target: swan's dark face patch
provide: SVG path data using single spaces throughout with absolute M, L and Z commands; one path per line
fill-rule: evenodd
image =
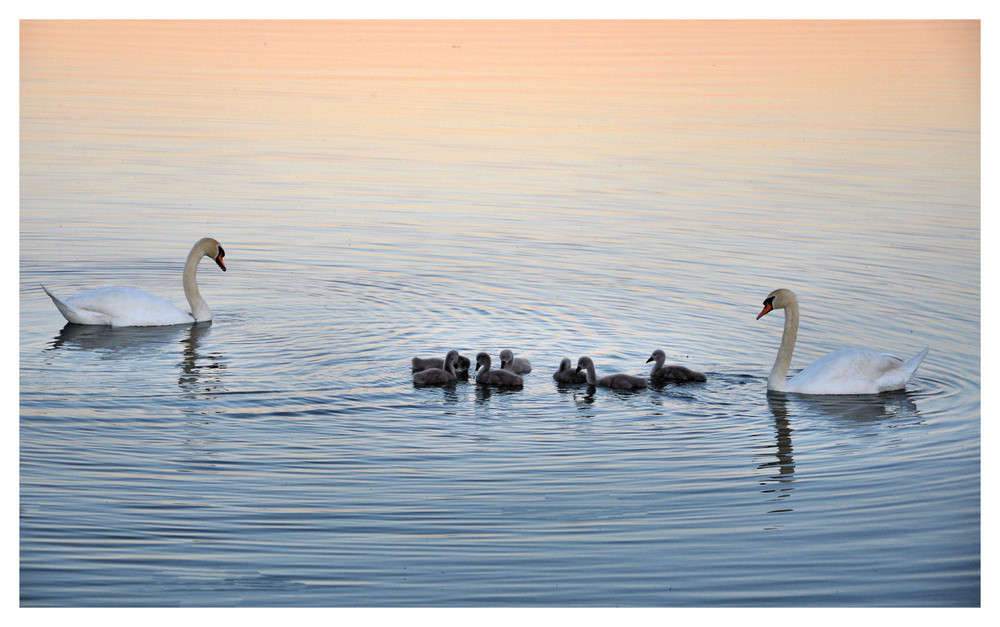
M 223 261 L 223 257 L 225 256 L 225 252 L 221 244 L 218 248 L 218 254 L 214 259 L 219 267 L 224 271 L 227 270 L 225 265 Z
M 763 301 L 763 308 L 757 317 L 758 320 L 763 316 L 773 310 L 774 308 L 773 306 L 774 296 L 771 296 Z

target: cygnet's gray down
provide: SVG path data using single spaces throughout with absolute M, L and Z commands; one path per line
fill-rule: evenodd
M 428 358 L 414 357 L 412 360 L 412 369 L 414 373 L 432 368 L 444 369 L 444 359 L 436 357 Z M 471 362 L 469 358 L 464 356 L 459 355 L 455 364 L 456 373 L 467 372 L 471 366 Z
M 572 366 L 570 358 L 563 358 L 560 363 L 558 370 L 553 374 L 553 378 L 557 381 L 563 383 L 584 383 L 588 380 L 586 372 L 580 372 Z
M 530 363 L 526 358 L 516 357 L 510 349 L 505 349 L 500 352 L 501 369 L 516 373 L 514 374 L 530 373 L 532 369 Z
M 489 355 L 484 352 L 477 353 L 477 371 L 479 371 L 476 377 L 477 384 L 501 387 L 523 387 L 523 379 L 519 376 L 509 371 L 503 370 L 491 370 L 491 359 Z
M 415 385 L 426 385 L 443 384 L 453 382 L 457 379 L 454 366 L 457 360 L 459 355 L 456 350 L 451 350 L 447 354 L 444 360 L 444 369 L 432 368 L 420 371 L 413 375 L 413 381 Z
M 584 356 L 579 358 L 576 372 L 586 370 L 588 384 L 622 390 L 630 390 L 646 388 L 646 380 L 642 377 L 621 373 L 609 375 L 597 379 L 593 362 L 589 357 Z
M 691 370 L 684 366 L 676 365 L 664 366 L 664 362 L 666 358 L 664 350 L 656 349 L 649 358 L 646 363 L 655 362 L 650 373 L 650 378 L 654 383 L 671 382 L 703 382 L 707 380 L 706 376 L 702 373 Z

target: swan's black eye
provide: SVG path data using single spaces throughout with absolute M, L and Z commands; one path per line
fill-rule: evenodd
M 221 258 L 225 256 L 225 252 L 223 248 L 224 247 L 219 246 L 218 249 L 218 253 L 217 258 Z
M 773 308 L 773 301 L 775 297 L 771 296 L 766 299 L 763 302 L 764 305 L 772 305 Z

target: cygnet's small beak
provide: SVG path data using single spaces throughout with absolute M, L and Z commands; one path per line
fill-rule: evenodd
M 652 356 L 650 356 L 646 363 L 649 363 L 654 361 L 654 357 Z

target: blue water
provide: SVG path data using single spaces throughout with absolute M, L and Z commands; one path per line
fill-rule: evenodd
M 26 606 L 973 606 L 980 605 L 980 302 L 978 25 L 767 24 L 426 24 L 308 23 L 176 24 L 134 30 L 127 24 L 22 24 L 20 266 L 20 603 Z M 837 347 L 872 346 L 907 358 L 928 345 L 931 351 L 907 390 L 873 397 L 815 398 L 767 394 L 765 381 L 781 338 L 781 313 L 754 321 L 765 295 L 779 286 L 797 291 L 803 314 L 792 370 Z M 104 285 L 129 285 L 184 303 L 179 274 L 189 247 L 202 236 L 216 237 L 225 248 L 228 273 L 202 262 L 198 282 L 216 317 L 210 325 L 114 330 L 67 325 L 38 284 L 62 296 Z M 414 388 L 409 358 L 442 355 L 453 347 L 468 356 L 510 348 L 534 365 L 521 391 L 488 390 L 465 380 L 446 387 Z M 645 373 L 656 347 L 709 381 L 628 392 L 557 386 L 551 377 L 562 357 L 591 356 L 601 372 Z M 854 66 L 854 52 L 867 44 L 898 66 L 895 77 L 822 75 L 805 90 L 795 68 Z M 856 79 L 833 99 L 822 85 Z

